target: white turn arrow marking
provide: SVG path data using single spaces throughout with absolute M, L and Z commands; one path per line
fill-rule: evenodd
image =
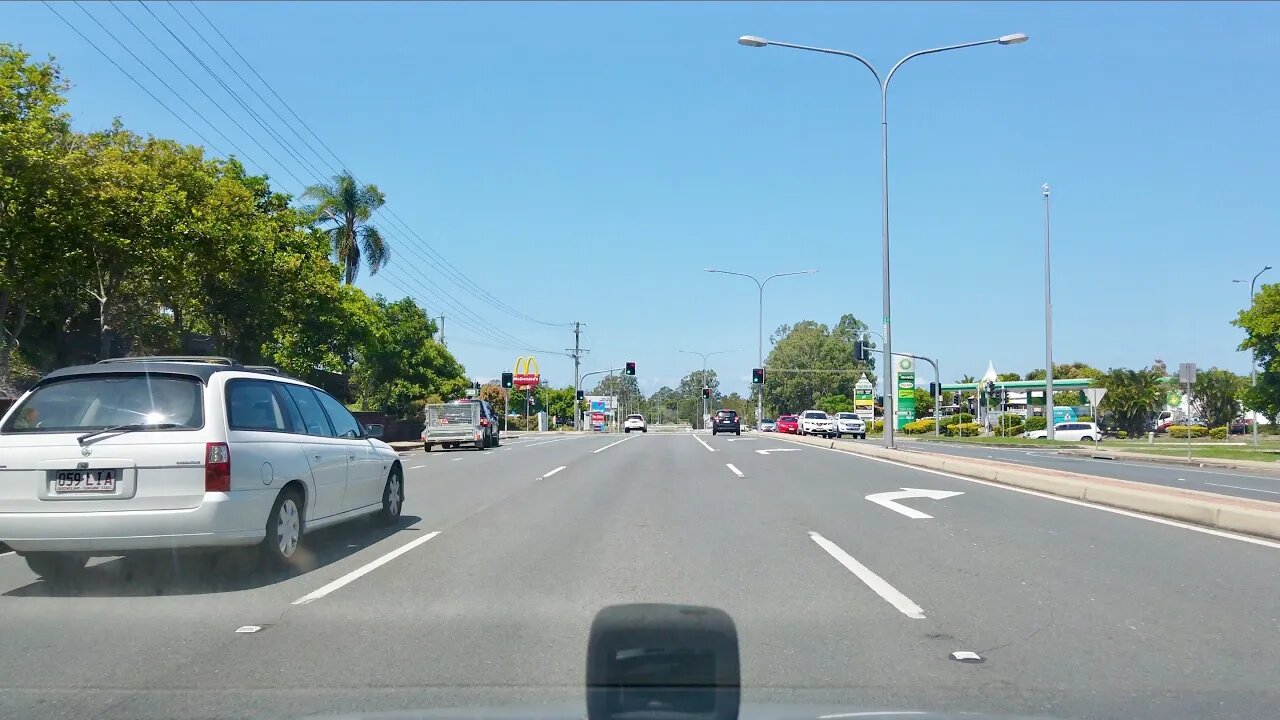
M 761 449 L 754 451 L 757 453 L 763 455 L 768 455 L 772 453 L 784 452 L 788 452 L 799 451 L 799 448 L 777 448 L 775 449 Z
M 879 493 L 867 495 L 865 499 L 913 519 L 932 519 L 932 516 L 896 502 L 894 501 L 913 498 L 927 498 L 935 500 L 939 500 L 965 494 L 961 492 L 908 488 L 904 488 L 900 491 Z

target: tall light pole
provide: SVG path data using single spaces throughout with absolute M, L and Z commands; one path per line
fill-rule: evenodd
M 707 268 L 705 272 L 726 274 L 749 278 L 757 284 L 759 292 L 758 337 L 758 367 L 763 368 L 763 294 L 765 285 L 772 279 L 787 276 L 818 273 L 818 270 L 814 269 L 773 274 L 767 277 L 763 281 L 750 274 Z M 763 393 L 764 389 L 763 384 L 758 390 L 758 395 L 756 423 L 758 427 L 763 417 Z
M 1260 275 L 1273 268 L 1268 265 L 1254 275 L 1250 283 L 1250 305 L 1252 307 L 1255 290 L 1256 281 Z M 1255 447 L 1258 445 L 1257 413 L 1254 409 L 1252 420 L 1250 424 L 1252 429 L 1252 440 Z M 1251 355 L 1251 384 L 1255 389 L 1257 384 L 1256 369 L 1256 348 Z M 1243 283 L 1243 280 L 1233 280 L 1233 283 Z
M 738 350 L 724 350 L 705 353 L 685 350 L 680 350 L 677 352 L 696 355 L 702 357 L 703 362 L 702 379 L 705 388 L 707 381 L 706 377 L 707 367 L 707 358 L 714 355 L 735 352 Z M 707 415 L 707 406 L 705 396 L 701 400 L 701 404 L 703 408 L 703 416 Z
M 888 147 L 887 112 L 887 95 L 889 83 L 896 72 L 905 62 L 919 56 L 991 44 L 1012 45 L 1025 42 L 1028 38 L 1026 34 L 1018 33 L 1002 36 L 998 38 L 922 50 L 911 53 L 899 60 L 883 78 L 875 67 L 863 57 L 851 52 L 767 40 L 753 36 L 743 36 L 738 39 L 739 44 L 750 47 L 776 46 L 842 56 L 858 61 L 870 71 L 879 85 L 881 99 L 882 191 L 882 303 L 884 346 L 884 368 L 892 369 L 890 291 Z M 894 448 L 894 424 L 886 418 L 884 441 L 885 447 Z
M 1045 396 L 1046 408 L 1046 440 L 1054 441 L 1055 407 L 1053 396 L 1053 370 L 1051 281 L 1050 207 L 1050 188 L 1047 183 L 1042 185 L 1045 223 L 1045 326 L 1046 360 Z M 1100 418 L 1094 418 L 1094 422 L 1100 422 Z

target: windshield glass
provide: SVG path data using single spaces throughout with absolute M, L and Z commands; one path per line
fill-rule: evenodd
M 805 419 L 829 419 L 825 412 L 817 411 L 809 411 L 804 414 Z
M 175 424 L 180 429 L 198 428 L 203 425 L 203 385 L 196 378 L 151 374 L 105 374 L 99 376 L 79 377 L 56 381 L 39 386 L 10 415 L 3 428 L 4 433 L 35 433 L 72 432 L 138 424 Z

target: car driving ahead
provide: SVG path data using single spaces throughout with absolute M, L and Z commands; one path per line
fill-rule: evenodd
M 736 411 L 728 409 L 723 409 L 718 411 L 712 420 L 711 426 L 712 434 L 715 435 L 719 433 L 733 433 L 736 435 L 741 435 L 741 426 L 740 419 Z
M 403 469 L 395 451 L 369 433 L 338 400 L 322 390 L 268 368 L 242 365 L 228 358 L 158 357 L 117 359 L 50 372 L 16 402 L 0 423 L 0 541 L 22 556 L 33 571 L 46 578 L 74 577 L 91 557 L 122 555 L 137 551 L 256 546 L 271 565 L 286 565 L 295 557 L 307 531 L 372 514 L 388 525 L 399 519 L 404 498 Z
M 629 433 L 633 431 L 638 431 L 643 433 L 647 433 L 647 424 L 643 414 L 629 414 L 624 421 L 624 433 Z

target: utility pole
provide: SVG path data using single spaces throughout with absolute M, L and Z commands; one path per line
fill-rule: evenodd
M 439 318 L 439 340 L 442 345 L 446 347 L 444 329 L 445 331 L 445 316 L 443 313 Z
M 571 350 L 566 350 L 574 360 L 574 374 L 575 378 L 574 387 L 574 396 L 572 402 L 574 420 L 573 425 L 575 431 L 580 430 L 580 419 L 581 413 L 578 402 L 577 393 L 580 389 L 580 361 L 581 355 L 589 351 L 580 348 L 580 327 L 586 323 L 575 321 L 573 324 L 574 329 L 575 347 Z
M 1050 212 L 1050 187 L 1047 183 L 1042 185 L 1044 208 L 1045 236 L 1045 321 L 1046 363 L 1045 393 L 1046 421 L 1046 438 L 1051 441 L 1055 439 L 1054 427 L 1055 423 L 1055 404 L 1053 398 L 1053 381 L 1054 377 L 1052 331 L 1051 275 Z

